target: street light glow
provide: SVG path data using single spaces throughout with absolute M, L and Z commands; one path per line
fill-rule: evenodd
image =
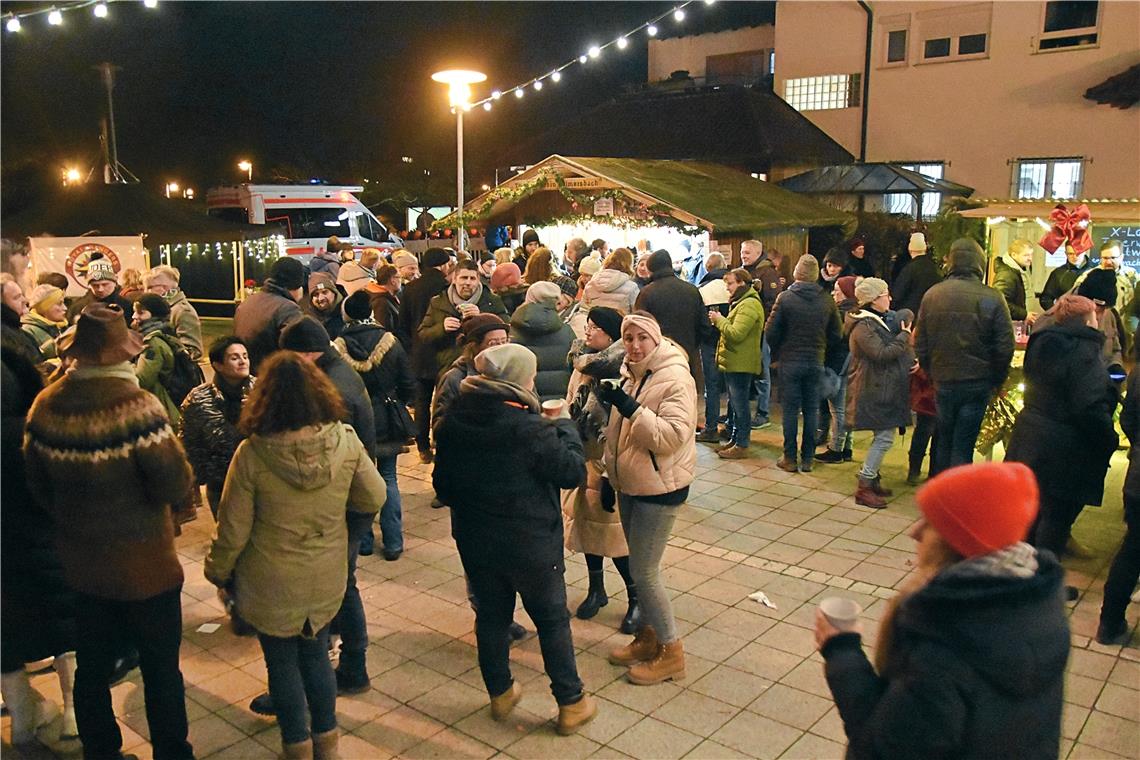
M 253 164 L 248 160 L 240 160 L 237 166 L 240 170 L 246 173 L 249 181 L 252 181 L 252 172 Z
M 151 9 L 157 8 L 158 4 L 158 0 L 144 0 L 144 7 Z
M 469 102 L 471 95 L 471 89 L 470 85 L 485 81 L 488 76 L 478 71 L 455 69 L 436 72 L 430 78 L 434 81 L 449 85 L 449 103 L 453 108 L 470 107 Z
M 80 172 L 77 168 L 72 167 L 65 170 L 65 179 L 68 184 L 73 184 L 77 183 L 81 180 L 82 176 Z

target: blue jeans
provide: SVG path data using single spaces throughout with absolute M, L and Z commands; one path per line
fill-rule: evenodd
M 397 461 L 397 454 L 377 458 L 377 463 L 379 471 L 385 482 L 386 488 L 386 499 L 379 516 L 384 551 L 403 551 L 402 514 L 402 502 L 398 486 L 396 465 Z
M 801 464 L 810 464 L 814 458 L 815 438 L 818 423 L 819 407 L 819 383 L 822 365 L 814 364 L 785 364 L 781 368 L 781 394 L 783 418 L 783 451 L 785 459 L 795 462 L 797 457 L 797 439 L 799 416 L 803 416 L 803 435 L 799 447 Z
M 751 429 L 750 425 L 749 392 L 754 375 L 750 373 L 726 372 L 723 376 L 729 399 L 730 421 L 730 428 L 732 432 L 732 443 L 741 448 L 747 448 L 750 443 Z
M 336 679 L 328 654 L 329 629 L 327 625 L 310 638 L 299 636 L 282 638 L 259 634 L 268 676 L 268 685 L 284 744 L 292 744 L 305 741 L 310 736 L 309 719 L 312 733 L 324 733 L 336 729 Z
M 545 670 L 551 682 L 551 690 L 559 706 L 579 702 L 583 695 L 583 685 L 578 675 L 567 606 L 563 559 L 522 565 L 514 562 L 491 565 L 464 559 L 461 553 L 470 591 L 478 601 L 476 608 L 476 636 L 479 665 L 486 689 L 492 697 L 506 692 L 511 686 L 509 627 L 513 621 L 516 593 L 521 596 L 524 607 L 536 626 Z
M 715 431 L 720 413 L 720 398 L 723 391 L 723 381 L 722 374 L 716 365 L 716 345 L 702 344 L 700 348 L 702 366 L 705 383 L 704 387 L 705 403 L 705 426 Z
M 936 398 L 938 443 L 935 452 L 935 469 L 938 473 L 950 467 L 972 462 L 974 449 L 984 415 L 993 391 L 992 384 L 984 380 L 941 383 L 936 386 Z
M 757 405 L 756 412 L 757 416 L 766 419 L 770 416 L 771 368 L 771 351 L 768 341 L 761 335 L 762 376 L 754 376 L 753 385 L 757 393 Z
M 846 425 L 846 392 L 848 380 L 846 373 L 841 373 L 839 389 L 833 398 L 828 399 L 828 405 L 831 415 L 831 424 L 829 449 L 838 452 L 851 449 L 853 442 L 852 432 Z
M 661 577 L 661 561 L 680 506 L 671 506 L 647 502 L 632 496 L 618 493 L 619 514 L 629 549 L 630 572 L 637 589 L 644 622 L 653 627 L 660 642 L 667 645 L 677 639 L 676 625 L 669 596 Z
M 866 456 L 858 477 L 865 480 L 871 480 L 878 477 L 881 465 L 894 440 L 896 432 L 896 428 L 890 428 L 873 431 L 873 439 Z
M 356 582 L 355 574 L 360 540 L 364 533 L 371 530 L 372 514 L 359 513 L 349 511 L 347 517 L 349 538 L 348 543 L 348 570 L 345 594 L 340 608 L 333 622 L 341 638 L 342 645 L 341 666 L 351 663 L 362 667 L 363 657 L 368 645 L 367 625 L 361 597 Z

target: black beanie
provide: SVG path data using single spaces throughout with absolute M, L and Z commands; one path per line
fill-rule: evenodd
M 522 244 L 524 248 L 527 244 L 532 242 L 539 243 L 540 241 L 538 233 L 533 229 L 528 229 L 523 233 L 522 240 Z
M 421 262 L 424 267 L 438 267 L 446 264 L 450 261 L 450 257 L 445 249 L 438 247 L 427 248 L 422 257 Z
M 834 247 L 827 252 L 824 258 L 824 264 L 830 263 L 845 267 L 848 262 L 848 255 L 847 251 L 839 247 Z
M 294 290 L 303 286 L 304 280 L 304 267 L 299 261 L 289 256 L 285 256 L 277 259 L 273 264 L 270 271 L 270 278 L 279 286 L 287 290 Z
M 154 293 L 145 293 L 138 298 L 136 302 L 140 308 L 146 310 L 155 318 L 163 320 L 167 320 L 171 314 L 171 310 L 165 299 Z
M 1097 268 L 1090 270 L 1078 289 L 1077 294 L 1101 302 L 1108 307 L 1114 307 L 1117 299 L 1116 276 L 1115 271 Z
M 651 273 L 655 273 L 668 271 L 673 272 L 673 263 L 671 255 L 667 250 L 659 249 L 650 256 L 647 262 L 647 266 Z
M 305 317 L 290 325 L 282 332 L 279 346 L 283 349 L 301 352 L 323 352 L 330 347 L 329 335 L 323 326 L 311 317 Z
M 593 306 L 587 314 L 587 320 L 593 323 L 615 341 L 621 339 L 622 314 L 615 309 L 603 306 Z
M 343 308 L 345 315 L 351 320 L 364 320 L 373 316 L 373 312 L 368 294 L 365 290 L 358 290 L 350 296 L 344 301 Z

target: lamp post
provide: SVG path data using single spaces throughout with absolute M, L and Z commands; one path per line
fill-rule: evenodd
M 432 80 L 449 85 L 449 102 L 457 117 L 457 246 L 460 251 L 465 250 L 465 229 L 463 217 L 464 194 L 463 161 L 463 113 L 471 108 L 470 102 L 471 90 L 470 85 L 485 81 L 488 77 L 480 72 L 469 70 L 446 70 L 432 74 Z
M 242 171 L 247 173 L 247 177 L 248 181 L 252 182 L 252 172 L 253 164 L 248 160 L 243 160 L 238 163 L 238 168 Z

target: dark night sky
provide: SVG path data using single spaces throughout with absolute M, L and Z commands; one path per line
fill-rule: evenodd
M 359 182 L 365 175 L 400 170 L 399 157 L 408 154 L 440 176 L 454 176 L 454 119 L 448 112 L 444 86 L 430 82 L 431 71 L 456 66 L 479 68 L 491 77 L 477 96 L 521 82 L 672 8 L 669 2 L 459 2 L 449 3 L 371 2 L 163 2 L 152 12 L 138 3 L 113 4 L 108 21 L 92 18 L 89 9 L 66 14 L 64 27 L 50 28 L 43 17 L 26 20 L 19 34 L 2 33 L 0 153 L 5 164 L 31 160 L 53 172 L 65 164 L 97 162 L 99 121 L 104 113 L 104 95 L 93 65 L 106 60 L 120 66 L 115 95 L 120 160 L 146 183 L 159 188 L 169 177 L 201 188 L 238 178 L 236 160 L 249 156 L 258 174 L 273 166 L 293 165 L 333 181 Z M 492 113 L 471 112 L 465 139 L 471 181 L 488 181 L 491 166 L 510 163 L 509 145 L 620 92 L 622 85 L 645 81 L 647 52 L 643 31 L 623 53 L 611 48 L 597 61 L 567 71 L 561 83 L 517 101 L 504 99 Z M 692 5 L 682 28 L 689 34 L 725 26 L 728 18 L 764 12 L 765 3 Z M 19 9 L 19 3 L 0 3 L 0 11 Z M 660 24 L 663 31 L 676 26 L 669 18 Z

